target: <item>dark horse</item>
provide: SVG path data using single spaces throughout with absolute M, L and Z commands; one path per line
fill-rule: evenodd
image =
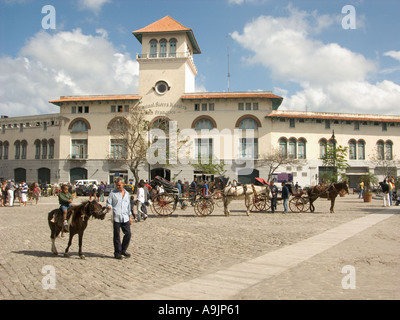
M 334 208 L 335 200 L 337 196 L 340 192 L 344 190 L 347 194 L 349 193 L 348 189 L 348 185 L 347 182 L 340 182 L 338 183 L 333 183 L 328 186 L 320 185 L 315 186 L 310 188 L 307 192 L 309 198 L 310 204 L 310 208 L 311 212 L 314 212 L 315 208 L 313 204 L 313 203 L 318 197 L 325 198 L 332 201 L 331 202 L 330 213 L 334 213 Z
M 81 259 L 85 258 L 82 252 L 82 243 L 83 235 L 88 223 L 90 217 L 97 219 L 103 220 L 107 212 L 96 200 L 92 201 L 87 201 L 77 206 L 73 206 L 68 210 L 67 217 L 69 224 L 69 242 L 64 254 L 65 257 L 68 257 L 68 252 L 75 234 L 79 234 L 79 255 Z M 52 246 L 51 250 L 56 256 L 58 253 L 55 244 L 56 238 L 64 228 L 63 223 L 63 215 L 61 209 L 55 209 L 48 213 L 48 221 L 51 232 L 51 236 Z

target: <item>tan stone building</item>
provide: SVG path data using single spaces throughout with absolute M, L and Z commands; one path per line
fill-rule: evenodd
M 367 172 L 373 172 L 383 177 L 385 173 L 383 166 L 392 166 L 395 176 L 400 168 L 400 163 L 393 160 L 400 155 L 400 116 L 279 111 L 283 98 L 269 92 L 196 92 L 195 81 L 197 70 L 193 57 L 201 52 L 193 31 L 168 16 L 144 28 L 134 31 L 133 34 L 142 45 L 142 51 L 137 57 L 139 68 L 139 93 L 130 95 L 73 96 L 63 96 L 50 102 L 60 107 L 60 114 L 55 114 L 7 118 L 3 116 L 0 121 L 0 178 L 56 183 L 81 179 L 95 179 L 111 183 L 116 176 L 124 176 L 127 180 L 134 177 L 120 155 L 125 145 L 121 139 L 115 139 L 110 131 L 111 124 L 119 118 L 127 118 L 132 108 L 141 107 L 145 109 L 149 121 L 156 127 L 158 123 L 174 121 L 179 132 L 190 132 L 193 144 L 192 161 L 205 156 L 225 161 L 224 175 L 242 182 L 251 182 L 256 177 L 265 178 L 268 171 L 262 160 L 264 156 L 276 150 L 294 159 L 302 159 L 301 163 L 278 168 L 279 177 L 289 178 L 303 186 L 315 184 L 323 170 L 321 158 L 326 143 L 330 143 L 334 132 L 335 144 L 349 148 L 348 162 L 352 166 L 345 171 L 353 187 L 358 183 L 359 176 Z M 150 179 L 156 175 L 162 175 L 171 180 L 184 179 L 191 181 L 195 175 L 203 175 L 191 165 L 181 163 L 178 156 L 177 163 L 161 165 L 145 164 L 140 170 L 140 178 Z M 387 159 L 383 163 L 372 158 Z

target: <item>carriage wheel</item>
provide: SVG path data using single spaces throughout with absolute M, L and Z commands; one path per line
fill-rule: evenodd
M 302 212 L 304 209 L 305 204 L 304 203 L 304 199 L 301 197 L 293 197 L 293 198 L 289 200 L 289 207 L 291 211 L 291 212 L 298 213 Z
M 213 212 L 214 208 L 214 204 L 212 200 L 204 199 L 200 199 L 195 202 L 194 209 L 196 215 L 201 216 L 207 216 L 211 214 Z
M 169 216 L 175 211 L 176 207 L 175 200 L 173 196 L 174 195 L 166 194 L 159 194 L 153 202 L 152 208 L 155 213 L 160 216 Z
M 220 191 L 216 191 L 218 192 L 215 192 L 212 196 L 213 201 L 216 206 L 217 204 L 217 207 L 222 207 L 223 205 L 223 193 Z
M 262 195 L 258 196 L 253 197 L 252 203 L 250 209 L 250 211 L 255 212 L 260 212 L 264 210 L 265 210 L 267 202 L 266 199 L 266 197 Z
M 310 210 L 310 201 L 308 197 L 304 197 L 303 199 L 302 197 L 304 204 L 303 212 L 306 212 Z

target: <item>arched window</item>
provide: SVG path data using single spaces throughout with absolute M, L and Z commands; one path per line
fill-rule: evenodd
M 88 126 L 86 122 L 82 120 L 78 120 L 73 123 L 71 130 L 71 132 L 87 132 L 88 130 Z
M 21 145 L 19 140 L 15 141 L 14 145 L 15 147 L 15 159 L 20 159 Z
M 54 159 L 54 151 L 55 141 L 52 139 L 51 138 L 48 142 L 49 151 L 48 156 L 49 159 Z
M 377 155 L 379 160 L 383 160 L 385 159 L 384 148 L 384 141 L 380 140 L 377 143 L 377 153 L 378 153 Z
M 296 159 L 297 155 L 297 142 L 295 138 L 290 138 L 289 141 L 289 155 L 288 153 L 289 158 L 294 159 Z
M 167 41 L 165 39 L 161 39 L 163 40 L 160 40 L 160 55 L 158 56 L 162 57 L 166 57 L 167 51 Z
M 306 159 L 306 140 L 304 138 L 300 138 L 298 141 L 298 159 Z
M 388 160 L 393 160 L 393 153 L 392 148 L 393 150 L 393 145 L 392 141 L 389 140 L 385 142 L 385 159 Z
M 349 159 L 352 160 L 356 160 L 357 158 L 357 144 L 355 140 L 353 139 L 352 138 L 349 142 Z
M 169 124 L 170 120 L 168 118 L 164 117 L 159 117 L 161 118 L 156 118 L 152 123 L 151 128 L 154 129 L 160 129 L 167 133 L 168 133 L 169 129 Z
M 169 43 L 169 57 L 176 57 L 176 48 L 177 40 L 175 39 L 171 39 Z
M 8 159 L 9 147 L 9 142 L 7 141 L 6 140 L 3 144 L 3 159 L 7 160 Z
M 157 40 L 154 40 L 154 39 L 150 41 L 150 58 L 154 58 L 157 57 Z
M 3 155 L 3 144 L 0 140 L 0 159 L 2 159 Z
M 323 138 L 324 139 L 320 139 L 319 143 L 320 149 L 320 157 L 321 159 L 325 157 L 327 152 L 327 140 Z
M 21 143 L 21 159 L 26 159 L 27 157 L 27 141 L 25 140 L 24 139 Z
M 247 129 L 258 130 L 258 124 L 255 119 L 250 118 L 246 118 L 242 120 L 241 121 L 239 124 L 239 129 L 245 130 Z
M 35 147 L 35 159 L 40 159 L 41 143 L 41 141 L 37 139 L 37 141 L 36 139 L 34 143 Z
M 361 160 L 365 160 L 365 141 L 363 140 L 359 140 L 357 143 L 358 159 Z
M 113 134 L 123 135 L 123 133 L 125 133 L 128 131 L 129 127 L 129 123 L 127 119 L 120 117 L 118 117 L 111 120 L 108 125 L 107 128 Z
M 280 138 L 279 141 L 279 153 L 281 157 L 287 157 L 287 139 L 285 138 Z
M 210 130 L 214 128 L 214 126 L 211 120 L 204 118 L 197 120 L 194 127 L 196 131 L 199 130 L 205 129 L 209 129 Z
M 45 139 L 43 139 L 41 143 L 42 147 L 42 159 L 47 159 L 47 140 Z

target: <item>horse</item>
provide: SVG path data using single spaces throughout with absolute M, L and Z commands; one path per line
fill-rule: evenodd
M 270 189 L 268 185 L 262 186 L 256 186 L 252 184 L 247 184 L 239 186 L 228 186 L 224 187 L 223 192 L 224 214 L 229 217 L 230 211 L 228 208 L 229 203 L 233 200 L 240 199 L 238 200 L 245 199 L 246 213 L 248 217 L 250 214 L 250 208 L 254 197 L 260 194 L 264 194 L 267 196 L 267 200 L 271 199 L 270 194 Z
M 65 249 L 64 256 L 69 257 L 68 252 L 75 234 L 79 234 L 79 257 L 82 259 L 86 259 L 82 252 L 82 245 L 83 235 L 88 223 L 89 217 L 102 220 L 105 218 L 107 211 L 106 207 L 102 207 L 96 200 L 92 201 L 86 201 L 78 205 L 71 206 L 67 213 L 67 218 L 69 222 L 69 240 L 67 248 Z M 55 245 L 55 241 L 57 237 L 64 228 L 63 221 L 63 214 L 61 209 L 55 209 L 48 213 L 48 222 L 51 232 L 50 236 L 52 244 L 51 250 L 56 256 L 58 253 Z
M 315 208 L 313 204 L 313 203 L 318 197 L 325 198 L 332 201 L 331 202 L 330 213 L 334 213 L 334 208 L 335 200 L 337 196 L 340 192 L 344 190 L 348 194 L 349 194 L 347 182 L 341 182 L 337 183 L 333 183 L 328 186 L 322 185 L 323 186 L 318 185 L 310 188 L 307 192 L 309 198 L 310 204 L 310 208 L 311 212 L 314 212 Z

